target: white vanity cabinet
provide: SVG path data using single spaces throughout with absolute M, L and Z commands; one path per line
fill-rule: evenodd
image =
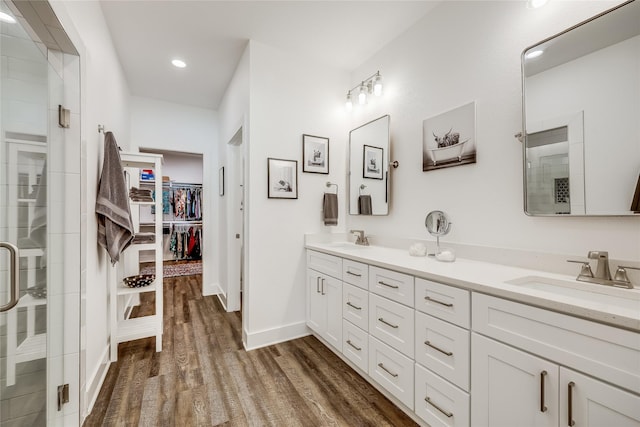
M 508 426 L 633 426 L 640 427 L 640 338 L 637 333 L 498 298 L 480 294 L 473 294 L 473 319 L 471 379 L 473 425 Z
M 307 326 L 317 333 L 330 344 L 342 352 L 342 332 L 343 328 L 342 319 L 342 282 L 340 277 L 342 272 L 342 258 L 311 251 L 307 251 L 307 273 L 306 277 L 307 289 Z

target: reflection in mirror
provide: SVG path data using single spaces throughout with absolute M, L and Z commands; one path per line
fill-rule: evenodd
M 525 128 L 524 159 L 525 210 L 528 215 L 634 215 L 631 206 L 640 171 L 640 76 L 640 2 L 632 1 L 611 10 L 523 51 L 524 124 Z
M 388 191 L 389 185 L 390 118 L 388 114 L 350 131 L 349 142 L 349 213 L 353 215 L 388 215 L 389 197 Z

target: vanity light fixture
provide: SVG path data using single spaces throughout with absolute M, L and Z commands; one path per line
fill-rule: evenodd
M 16 19 L 10 15 L 4 12 L 0 12 L 0 21 L 8 23 L 16 23 Z
M 544 51 L 540 49 L 538 49 L 533 51 L 532 51 L 525 54 L 525 58 L 528 59 L 532 59 L 536 58 L 540 56 L 544 53 Z
M 184 68 L 186 67 L 186 63 L 183 61 L 179 59 L 174 59 L 171 61 L 172 65 L 173 65 L 178 68 Z
M 346 98 L 345 107 L 348 112 L 353 108 L 352 93 L 357 93 L 359 105 L 365 105 L 369 95 L 382 96 L 382 78 L 379 71 L 369 77 L 348 91 Z
M 527 7 L 530 8 L 539 8 L 547 4 L 548 2 L 548 0 L 527 0 Z

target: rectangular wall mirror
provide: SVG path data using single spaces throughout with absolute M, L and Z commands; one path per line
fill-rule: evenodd
M 385 115 L 350 131 L 349 142 L 349 195 L 349 213 L 353 215 L 388 215 L 389 209 L 389 187 L 390 123 L 390 115 Z
M 524 145 L 524 182 L 525 212 L 529 215 L 603 215 L 612 216 L 635 215 L 631 207 L 640 172 L 640 1 L 630 1 L 595 17 L 526 49 L 522 54 Z

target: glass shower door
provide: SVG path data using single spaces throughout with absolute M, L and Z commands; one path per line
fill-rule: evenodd
M 0 240 L 0 344 L 0 426 L 45 426 L 50 415 L 49 411 L 56 411 L 52 399 L 58 384 L 50 384 L 51 373 L 62 370 L 62 357 L 52 357 L 52 349 L 62 348 L 62 325 L 51 327 L 58 313 L 62 313 L 63 298 L 52 298 L 50 284 L 52 252 L 47 249 L 56 241 L 49 241 L 48 221 L 52 211 L 50 207 L 50 189 L 47 184 L 50 150 L 49 139 L 51 98 L 62 85 L 62 80 L 48 64 L 47 51 L 35 43 L 17 20 L 12 20 L 11 10 L 1 1 L 0 11 L 6 15 L 0 15 Z

